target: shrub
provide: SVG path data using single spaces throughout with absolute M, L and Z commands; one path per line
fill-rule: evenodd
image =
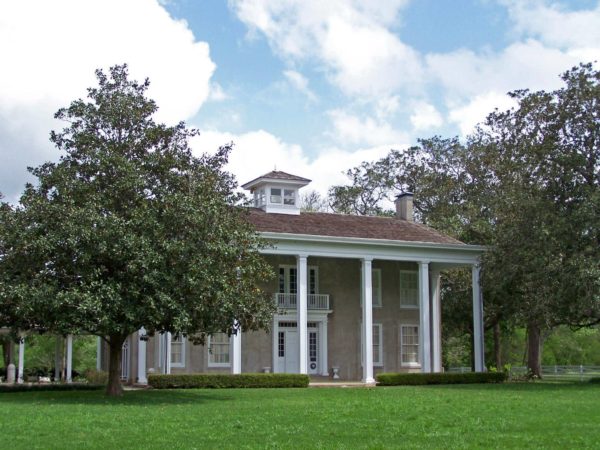
M 106 385 L 108 381 L 108 373 L 104 371 L 99 371 L 95 369 L 88 369 L 84 372 L 83 376 L 87 382 L 91 384 Z
M 470 372 L 468 373 L 381 373 L 376 376 L 377 383 L 381 386 L 409 385 L 454 384 L 487 383 L 503 383 L 507 378 L 506 372 L 494 372 L 478 373 Z
M 589 379 L 589 382 L 595 384 L 600 384 L 600 377 L 593 377 Z
M 54 391 L 87 391 L 100 390 L 106 387 L 102 385 L 82 383 L 72 383 L 70 384 L 4 384 L 0 385 L 0 393 L 21 392 Z
M 309 376 L 300 374 L 282 374 L 249 373 L 245 374 L 188 374 L 148 375 L 148 384 L 152 387 L 158 389 L 181 388 L 286 388 L 307 387 L 309 383 Z

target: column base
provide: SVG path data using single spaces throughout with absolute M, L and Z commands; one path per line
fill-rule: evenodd
M 376 384 L 376 382 L 374 378 L 368 378 L 361 380 L 363 384 L 375 386 Z

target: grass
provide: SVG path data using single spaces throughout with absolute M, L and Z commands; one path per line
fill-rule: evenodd
M 249 448 L 513 448 L 597 448 L 600 444 L 600 385 L 578 383 L 566 384 L 541 383 L 509 385 L 468 385 L 376 388 L 372 389 L 345 388 L 129 391 L 120 399 L 109 399 L 99 392 L 35 392 L 0 394 L 0 437 L 10 449 L 90 448 L 138 449 Z

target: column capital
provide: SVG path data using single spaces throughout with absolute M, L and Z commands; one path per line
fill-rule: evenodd
M 371 256 L 364 256 L 360 258 L 361 262 L 372 262 L 374 258 Z
M 300 253 L 296 255 L 296 259 L 299 260 L 306 260 L 308 258 L 309 254 L 307 253 Z
M 419 266 L 423 266 L 427 265 L 427 267 L 430 263 L 430 261 L 428 260 L 422 260 L 417 262 Z

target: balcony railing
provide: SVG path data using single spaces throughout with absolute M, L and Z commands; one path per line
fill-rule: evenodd
M 308 294 L 307 302 L 308 302 L 307 306 L 309 310 L 329 310 L 329 294 Z M 297 309 L 297 294 L 285 293 L 275 293 L 275 299 L 276 303 L 279 308 L 288 309 Z

